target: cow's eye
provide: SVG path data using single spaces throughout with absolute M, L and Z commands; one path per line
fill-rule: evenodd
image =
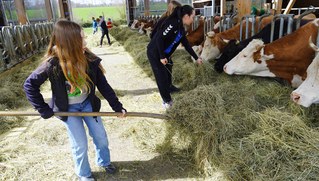
M 244 58 L 248 57 L 246 56 L 248 55 L 243 55 Z

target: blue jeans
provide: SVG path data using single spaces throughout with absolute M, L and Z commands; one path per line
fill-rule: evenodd
M 68 133 L 73 155 L 73 157 L 75 164 L 75 171 L 78 176 L 83 177 L 87 177 L 91 176 L 91 169 L 89 164 L 87 151 L 88 149 L 88 142 L 86 133 L 84 128 L 83 119 L 88 128 L 89 134 L 92 138 L 95 146 L 96 154 L 96 164 L 99 166 L 108 166 L 110 163 L 110 152 L 109 152 L 107 136 L 105 129 L 100 117 L 95 118 L 91 117 L 83 117 L 69 116 L 66 122 L 64 122 Z M 84 102 L 76 104 L 69 105 L 69 112 L 92 112 L 92 107 L 88 98 Z

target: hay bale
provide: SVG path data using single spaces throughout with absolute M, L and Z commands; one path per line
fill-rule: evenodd
M 277 109 L 269 108 L 262 112 L 252 112 L 252 119 L 255 120 L 257 127 L 253 133 L 241 139 L 234 139 L 223 143 L 220 148 L 222 153 L 221 164 L 232 180 L 313 180 L 317 180 L 319 173 L 319 169 L 317 164 L 319 160 L 319 134 L 318 130 L 309 127 L 296 115 L 287 112 L 283 112 Z
M 204 170 L 209 165 L 215 165 L 219 163 L 219 157 L 220 153 L 219 146 L 220 143 L 233 138 L 241 138 L 247 135 L 255 129 L 255 124 L 248 116 L 250 111 L 255 105 L 255 101 L 247 95 L 252 92 L 247 89 L 244 90 L 237 93 L 236 89 L 226 89 L 230 92 L 225 92 L 225 86 L 233 86 L 224 82 L 228 85 L 221 86 L 213 84 L 206 86 L 200 86 L 193 90 L 176 97 L 174 106 L 167 113 L 171 119 L 168 123 L 172 124 L 173 129 L 169 131 L 180 133 L 182 137 L 191 137 L 191 142 L 189 150 L 194 153 L 193 159 L 194 158 L 198 167 Z M 243 110 L 242 104 L 248 105 Z M 239 97 L 242 99 L 238 100 L 233 97 Z M 235 93 L 237 96 L 230 95 Z M 208 170 L 207 172 L 212 172 L 212 170 Z M 171 135 L 175 135 L 172 132 Z

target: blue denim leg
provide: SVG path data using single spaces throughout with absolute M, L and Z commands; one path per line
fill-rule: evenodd
M 110 152 L 108 146 L 108 140 L 107 136 L 101 117 L 94 118 L 92 117 L 84 117 L 84 120 L 88 128 L 90 136 L 93 138 L 94 146 L 95 144 L 96 156 L 96 164 L 99 166 L 108 166 L 110 163 Z M 90 104 L 88 104 L 82 112 L 92 112 L 92 108 Z
M 67 121 L 64 122 L 66 126 L 72 150 L 73 158 L 73 159 L 75 163 L 75 171 L 77 175 L 83 177 L 87 177 L 91 176 L 91 171 L 89 163 L 88 158 L 87 152 L 88 148 L 87 138 L 82 119 L 82 117 L 79 117 L 69 116 L 67 120 Z M 74 104 L 69 106 L 69 112 L 77 112 L 81 111 L 81 104 Z
M 95 145 L 96 153 L 96 161 L 99 166 L 106 166 L 110 164 L 110 153 L 108 147 L 108 142 L 106 132 L 103 124 L 100 117 L 95 118 L 91 117 L 79 117 L 69 116 L 66 122 L 64 122 L 66 126 L 68 133 L 72 149 L 73 157 L 75 164 L 75 170 L 77 175 L 83 177 L 87 177 L 91 176 L 91 169 L 89 164 L 87 152 L 88 148 L 87 138 L 82 119 L 84 120 L 88 128 L 90 136 L 92 137 Z M 69 112 L 92 112 L 92 107 L 88 99 L 82 103 L 69 105 Z

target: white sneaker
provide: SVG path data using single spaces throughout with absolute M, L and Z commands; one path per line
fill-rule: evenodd
M 163 107 L 166 109 L 168 109 L 172 107 L 173 103 L 172 99 L 171 101 L 167 102 L 163 102 Z

